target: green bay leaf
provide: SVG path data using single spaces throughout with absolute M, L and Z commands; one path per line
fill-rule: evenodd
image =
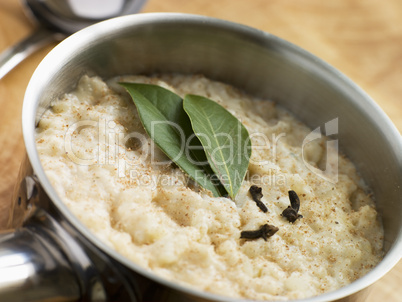
M 147 133 L 159 148 L 188 175 L 201 186 L 211 191 L 214 196 L 221 196 L 226 194 L 225 189 L 215 176 L 209 164 L 202 145 L 198 138 L 193 132 L 190 120 L 183 108 L 183 99 L 171 91 L 156 85 L 133 83 L 120 83 L 130 94 L 137 108 L 142 123 Z
M 186 95 L 184 99 L 184 109 L 190 118 L 193 130 L 201 142 L 210 165 L 212 169 L 219 178 L 228 193 L 230 197 L 234 198 L 241 186 L 247 171 L 251 154 L 251 143 L 248 132 L 241 122 L 223 107 L 217 103 L 205 97 L 194 95 Z

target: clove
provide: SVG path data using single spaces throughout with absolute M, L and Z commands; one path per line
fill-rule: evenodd
M 292 190 L 291 189 L 288 193 L 291 205 L 283 211 L 281 215 L 286 218 L 287 218 L 289 222 L 294 223 L 297 219 L 302 218 L 304 217 L 298 213 L 300 206 L 300 200 L 296 192 Z
M 274 235 L 279 229 L 279 228 L 272 225 L 264 224 L 258 230 L 252 231 L 242 231 L 241 234 L 240 238 L 244 239 L 248 239 L 250 240 L 262 238 L 266 241 L 270 237 Z
M 256 204 L 264 213 L 268 212 L 268 208 L 266 206 L 261 200 L 261 199 L 263 196 L 262 192 L 262 188 L 255 185 L 252 185 L 249 190 L 250 194 L 252 198 Z

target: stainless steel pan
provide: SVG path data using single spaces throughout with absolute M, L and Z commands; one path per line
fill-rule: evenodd
M 315 128 L 335 118 L 339 118 L 339 131 L 338 138 L 341 150 L 354 161 L 363 177 L 373 190 L 377 205 L 382 217 L 385 230 L 384 242 L 386 255 L 383 261 L 367 275 L 342 289 L 303 301 L 364 301 L 368 292 L 366 288 L 387 273 L 402 257 L 402 142 L 400 134 L 373 100 L 342 74 L 316 57 L 297 47 L 265 32 L 225 21 L 195 15 L 155 13 L 122 17 L 103 22 L 85 29 L 68 38 L 51 51 L 34 73 L 26 91 L 23 109 L 23 131 L 28 159 L 23 164 L 15 192 L 9 227 L 15 229 L 0 236 L 0 300 L 68 300 L 99 301 L 103 300 L 142 301 L 238 301 L 190 289 L 162 279 L 132 263 L 94 237 L 64 205 L 47 179 L 40 162 L 35 145 L 35 125 L 52 100 L 74 87 L 80 76 L 87 73 L 109 78 L 117 75 L 160 72 L 201 73 L 212 79 L 223 81 L 239 87 L 253 94 L 274 100 L 291 111 L 310 127 Z

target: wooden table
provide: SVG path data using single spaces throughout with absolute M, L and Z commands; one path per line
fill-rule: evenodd
M 149 0 L 142 12 L 180 12 L 207 15 L 244 24 L 270 32 L 294 43 L 317 55 L 343 72 L 370 94 L 389 116 L 401 132 L 402 128 L 402 1 L 398 0 L 379 1 L 375 0 L 341 0 L 333 1 L 311 0 L 192 0 Z M 0 185 L 0 228 L 4 227 L 7 216 L 7 211 L 19 165 L 24 153 L 24 148 L 21 132 L 21 110 L 24 91 L 32 73 L 39 62 L 54 45 L 50 45 L 29 58 L 0 81 L 0 174 L 2 178 Z M 34 27 L 24 15 L 18 0 L 2 0 L 0 4 L 0 51 L 11 45 L 30 33 Z M 367 302 L 387 301 L 392 302 L 402 300 L 402 260 L 394 269 L 372 287 L 372 293 Z

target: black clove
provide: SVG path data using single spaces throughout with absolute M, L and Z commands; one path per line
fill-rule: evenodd
M 245 239 L 250 239 L 250 240 L 262 238 L 266 241 L 270 237 L 274 235 L 274 234 L 280 229 L 272 225 L 265 224 L 260 227 L 260 229 L 253 231 L 242 231 L 241 234 L 240 238 Z
M 298 213 L 300 206 L 300 200 L 296 192 L 292 190 L 288 191 L 290 202 L 291 205 L 282 212 L 282 216 L 288 219 L 289 222 L 294 223 L 297 219 L 302 218 L 304 217 Z
M 261 199 L 263 196 L 262 192 L 262 188 L 255 185 L 252 185 L 249 190 L 250 194 L 252 198 L 255 202 L 258 207 L 265 213 L 269 211 L 268 210 L 266 206 L 261 200 Z

